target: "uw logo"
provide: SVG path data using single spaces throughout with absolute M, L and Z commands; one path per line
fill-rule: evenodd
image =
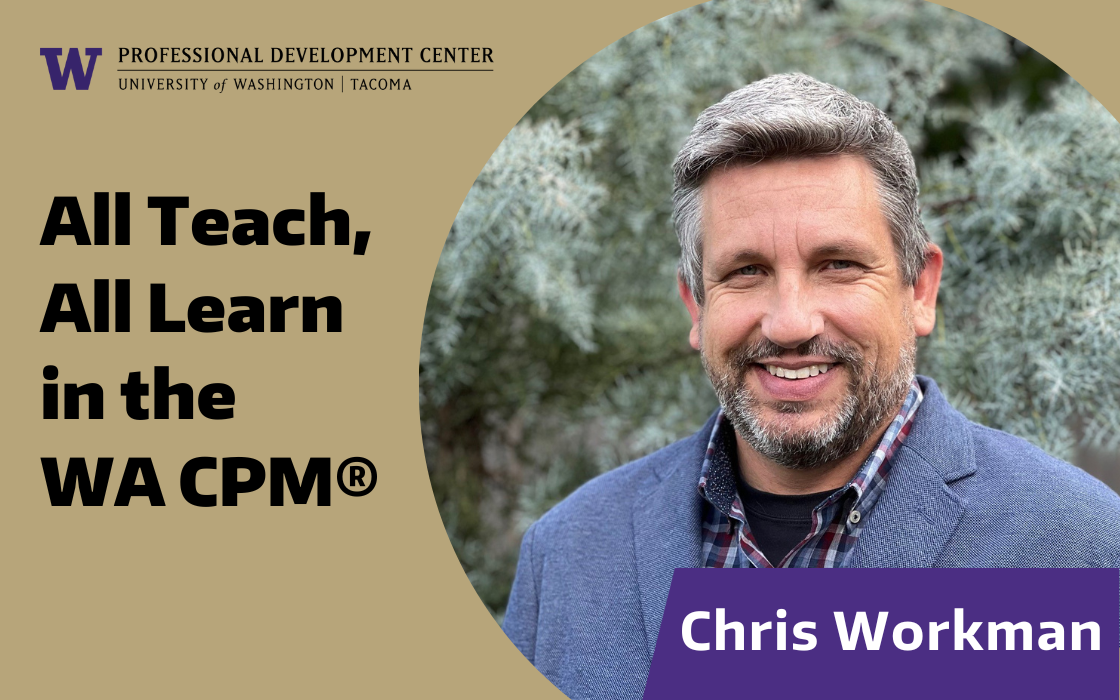
M 70 48 L 63 68 L 59 66 L 62 48 L 40 48 L 40 55 L 45 57 L 52 85 L 54 90 L 65 90 L 71 74 L 74 78 L 74 85 L 77 90 L 88 90 L 94 69 L 97 57 L 102 54 L 102 48 L 85 48 L 85 54 L 89 57 L 88 69 L 83 69 L 82 63 L 78 48 Z

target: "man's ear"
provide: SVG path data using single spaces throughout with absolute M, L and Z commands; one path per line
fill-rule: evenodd
M 678 288 L 680 296 L 690 315 L 692 322 L 692 327 L 690 331 L 689 338 L 690 344 L 693 349 L 700 350 L 700 332 L 699 328 L 700 310 L 692 292 L 679 273 L 678 275 Z
M 937 297 L 943 265 L 943 255 L 941 250 L 936 244 L 930 243 L 927 248 L 925 265 L 913 288 L 914 299 L 912 308 L 914 327 L 917 336 L 928 336 L 933 330 L 936 323 L 936 315 Z

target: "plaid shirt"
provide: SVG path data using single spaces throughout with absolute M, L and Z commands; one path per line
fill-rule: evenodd
M 890 459 L 909 433 L 915 413 L 923 398 L 921 387 L 913 380 L 906 400 L 875 449 L 849 483 L 829 496 L 813 510 L 811 532 L 776 565 L 791 568 L 830 568 L 840 566 L 853 547 L 884 487 L 890 471 Z M 750 530 L 738 492 L 736 473 L 738 463 L 733 429 L 721 410 L 710 437 L 698 487 L 700 494 L 704 499 L 702 525 L 702 554 L 705 568 L 773 568 L 763 554 Z

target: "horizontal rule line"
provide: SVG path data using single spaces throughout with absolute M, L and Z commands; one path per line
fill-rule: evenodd
M 333 73 L 346 72 L 493 72 L 495 69 L 115 69 L 119 72 L 252 72 L 329 72 Z

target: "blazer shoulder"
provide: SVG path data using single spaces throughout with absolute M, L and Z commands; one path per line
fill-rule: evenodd
M 1079 531 L 1095 538 L 1102 537 L 1112 542 L 1116 550 L 1120 552 L 1120 496 L 1107 485 L 1078 467 L 1051 456 L 1030 442 L 1004 432 L 972 423 L 971 430 L 979 480 L 969 491 L 968 500 L 976 507 L 990 507 L 1037 516 L 1037 527 L 1044 529 L 1058 528 L 1070 535 Z
M 1030 490 L 1037 489 L 1044 493 L 1066 497 L 1070 496 L 1099 498 L 1120 508 L 1120 496 L 1100 480 L 1078 467 L 1050 455 L 1032 443 L 1011 434 L 975 423 L 970 423 L 977 465 L 981 470 L 1008 480 L 1014 485 Z

